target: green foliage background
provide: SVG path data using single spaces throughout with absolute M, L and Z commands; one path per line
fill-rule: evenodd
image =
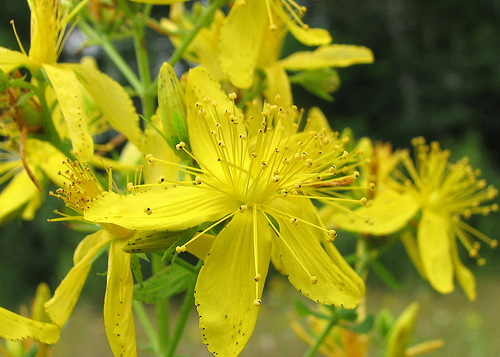
M 342 84 L 331 103 L 319 100 L 298 86 L 293 87 L 296 105 L 307 108 L 317 104 L 326 114 L 337 131 L 349 126 L 358 138 L 365 136 L 379 140 L 392 142 L 395 147 L 409 147 L 411 138 L 424 135 L 427 140 L 438 140 L 443 147 L 452 151 L 452 161 L 468 155 L 474 167 L 480 167 L 487 181 L 500 189 L 500 2 L 496 0 L 415 0 L 410 2 L 401 0 L 316 0 L 300 2 L 309 8 L 305 21 L 312 26 L 320 26 L 329 29 L 336 43 L 363 45 L 373 49 L 376 63 L 339 69 Z M 39 282 L 47 280 L 53 289 L 71 266 L 71 254 L 84 233 L 71 233 L 60 229 L 60 223 L 47 223 L 46 219 L 55 215 L 51 212 L 60 204 L 57 200 L 48 198 L 49 206 L 38 212 L 33 223 L 14 220 L 0 228 L 0 305 L 17 311 L 20 301 L 28 302 Z M 9 21 L 13 18 L 25 49 L 29 42 L 29 13 L 27 3 L 21 0 L 0 0 L 0 46 L 18 49 Z M 488 261 L 487 266 L 473 269 L 476 274 L 500 273 L 499 250 L 484 248 L 482 252 Z M 406 259 L 401 259 L 402 249 L 396 247 L 386 255 L 386 263 L 402 276 L 407 269 L 413 269 Z M 166 41 L 150 33 L 153 57 L 157 62 L 157 67 L 167 56 Z M 494 238 L 499 239 L 496 227 L 499 215 L 492 215 L 484 219 L 476 219 L 479 229 Z M 85 290 L 98 299 L 102 299 L 105 278 L 88 281 Z M 286 53 L 302 49 L 299 44 L 291 40 L 287 42 Z M 167 16 L 165 8 L 159 8 L 155 16 Z M 125 51 L 131 48 L 129 42 L 118 43 Z M 104 53 L 97 51 L 96 55 L 103 63 Z M 96 271 L 105 271 L 105 265 L 101 264 Z M 110 66 L 111 75 L 117 76 L 114 68 Z M 470 259 L 467 265 L 471 267 L 475 263 Z

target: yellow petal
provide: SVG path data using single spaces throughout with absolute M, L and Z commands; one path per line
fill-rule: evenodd
M 477 293 L 476 292 L 476 280 L 472 272 L 461 263 L 458 253 L 457 249 L 457 245 L 455 240 L 453 240 L 452 245 L 452 252 L 455 271 L 457 279 L 460 285 L 470 301 L 475 301 Z
M 266 98 L 272 102 L 273 102 L 276 95 L 280 96 L 279 102 L 278 104 L 283 107 L 287 106 L 291 106 L 293 102 L 290 82 L 286 71 L 280 66 L 276 64 L 264 68 L 266 75 L 266 88 L 264 92 Z
M 205 260 L 215 240 L 215 236 L 208 234 L 203 234 L 194 241 L 187 246 L 187 251 L 191 254 L 202 260 Z
M 409 305 L 397 320 L 390 330 L 385 357 L 399 357 L 408 355 L 405 352 L 411 339 L 416 320 L 418 313 L 419 307 L 418 303 L 414 302 Z
M 79 244 L 74 256 L 75 265 L 68 273 L 56 290 L 53 297 L 44 305 L 47 313 L 51 319 L 57 326 L 62 327 L 69 317 L 78 299 L 91 267 L 91 262 L 97 252 L 106 244 L 114 238 L 105 231 L 101 230 L 88 236 Z
M 31 68 L 36 67 L 35 63 L 29 59 L 29 57 L 22 53 L 17 51 L 13 51 L 2 47 L 0 47 L 0 68 L 3 72 L 8 73 L 17 68 L 22 67 L 29 67 Z
M 155 189 L 125 196 L 110 192 L 106 192 L 92 203 L 91 207 L 84 213 L 84 219 L 90 222 L 101 223 L 112 223 L 129 229 L 146 230 L 183 230 L 200 224 L 207 221 L 215 221 L 236 210 L 241 204 L 218 191 L 206 189 L 196 186 L 179 186 L 175 187 Z
M 93 145 L 93 140 L 89 133 L 88 128 L 82 92 L 79 82 L 75 74 L 72 70 L 54 66 L 44 65 L 45 71 L 50 80 L 68 128 L 69 135 L 71 139 L 75 153 L 81 161 L 86 162 L 92 158 L 94 150 Z
M 451 251 L 451 228 L 447 219 L 428 209 L 424 209 L 422 215 L 419 225 L 417 237 L 418 243 L 418 248 L 425 272 L 433 288 L 442 293 L 448 293 L 454 290 L 453 277 L 453 265 Z
M 153 4 L 162 5 L 166 5 L 175 4 L 175 3 L 188 1 L 190 0 L 132 0 L 130 1 L 141 3 Z
M 330 33 L 327 30 L 319 28 L 310 28 L 301 26 L 294 21 L 285 11 L 282 6 L 280 1 L 273 0 L 271 3 L 276 14 L 284 23 L 295 38 L 302 43 L 309 46 L 318 46 L 325 45 L 329 44 L 332 40 Z
M 104 305 L 104 320 L 106 333 L 109 343 L 114 355 L 128 357 L 137 355 L 136 349 L 135 330 L 132 313 L 133 280 L 130 265 L 130 255 L 122 251 L 123 240 L 116 240 L 111 243 L 110 247 L 108 265 L 107 284 Z
M 32 138 L 27 139 L 25 148 L 26 152 L 25 154 L 30 165 L 37 165 L 50 180 L 60 187 L 63 187 L 63 184 L 66 179 L 57 173 L 60 171 L 63 172 L 68 168 L 62 163 L 67 157 L 64 155 L 51 144 L 47 142 L 42 141 Z
M 200 317 L 199 324 L 204 342 L 211 353 L 223 356 L 237 356 L 245 346 L 254 329 L 259 309 L 259 302 L 262 294 L 262 290 L 267 273 L 270 258 L 271 246 L 271 230 L 262 214 L 249 209 L 244 214 L 237 213 L 232 220 L 218 235 L 206 259 L 198 277 L 196 287 L 195 300 Z M 258 263 L 259 283 L 254 280 L 256 275 L 255 259 Z
M 74 71 L 77 75 L 81 77 L 81 83 L 100 109 L 105 118 L 110 124 L 115 129 L 127 137 L 127 139 L 140 149 L 144 147 L 144 138 L 139 125 L 139 117 L 131 99 L 120 84 L 107 75 L 92 67 L 87 65 L 75 64 L 68 64 L 63 66 Z
M 327 207 L 322 213 L 322 217 L 327 224 L 350 231 L 367 234 L 384 235 L 394 233 L 406 226 L 408 222 L 417 212 L 419 208 L 419 204 L 411 194 L 401 194 L 391 190 L 386 190 L 379 193 L 367 206 L 354 210 L 353 213 L 347 212 L 339 212 L 333 207 Z M 330 212 L 338 212 L 333 214 Z
M 207 112 L 206 118 L 211 130 L 216 130 L 216 116 L 220 118 L 225 118 L 224 112 L 228 111 L 232 114 L 236 109 L 234 103 L 230 100 L 217 81 L 202 67 L 198 67 L 190 70 L 186 87 L 187 119 L 191 149 L 198 163 L 203 169 L 207 168 L 215 175 L 219 177 L 226 177 L 218 161 L 219 156 L 214 146 L 212 136 L 204 124 L 198 114 L 199 109 L 194 104 L 198 102 L 203 103 L 203 107 Z M 232 128 L 227 125 L 222 126 L 220 137 L 229 138 L 233 138 L 235 128 L 237 133 L 246 134 L 243 124 L 233 126 Z M 217 108 L 212 108 L 211 103 L 204 103 L 204 99 L 208 97 L 218 104 Z M 229 156 L 232 152 L 232 150 L 228 146 L 227 150 Z M 225 144 L 230 145 L 230 141 Z
M 299 292 L 311 299 L 320 303 L 351 308 L 357 305 L 363 292 L 358 285 L 359 280 L 355 281 L 350 278 L 354 273 L 349 266 L 347 273 L 343 271 L 348 265 L 339 266 L 330 258 L 322 247 L 320 242 L 327 232 L 310 225 L 306 222 L 317 224 L 314 220 L 314 212 L 304 202 L 287 198 L 276 200 L 269 205 L 275 209 L 269 212 L 278 221 L 280 234 L 275 237 L 274 241 L 281 256 L 284 268 L 290 281 Z M 293 226 L 290 222 L 291 217 L 299 220 L 298 224 Z M 280 215 L 273 214 L 274 210 L 280 210 Z M 335 260 L 340 258 L 334 255 Z
M 0 308 L 0 337 L 8 339 L 8 340 L 17 341 L 31 338 L 46 344 L 54 344 L 59 340 L 60 330 L 56 325 L 37 321 L 21 316 L 10 311 Z
M 220 64 L 223 71 L 227 73 L 230 81 L 238 88 L 249 88 L 253 83 L 254 70 L 258 59 L 260 46 L 262 41 L 267 23 L 265 1 L 244 1 L 238 0 L 234 4 L 225 21 L 220 30 L 219 43 L 219 52 Z
M 37 188 L 25 170 L 22 170 L 16 175 L 0 193 L 0 224 L 11 218 L 14 213 L 20 209 L 36 196 L 40 194 Z
M 314 51 L 306 51 L 296 52 L 279 62 L 285 69 L 295 71 L 316 69 L 334 67 L 344 67 L 362 63 L 372 63 L 374 59 L 372 51 L 368 48 L 360 46 L 335 44 L 335 45 L 324 46 L 320 47 Z

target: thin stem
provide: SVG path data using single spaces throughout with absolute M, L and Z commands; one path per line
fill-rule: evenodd
M 169 306 L 168 299 L 163 300 L 155 303 L 156 318 L 157 324 L 157 331 L 158 351 L 157 349 L 158 356 L 164 356 L 167 349 L 170 338 L 169 321 Z M 164 268 L 164 264 L 161 257 L 153 253 L 151 263 L 152 261 L 152 266 L 153 274 L 157 273 Z
M 174 354 L 184 330 L 190 313 L 194 304 L 194 294 L 196 279 L 193 279 L 192 284 L 187 288 L 186 296 L 182 305 L 180 313 L 176 323 L 176 326 L 166 352 L 166 357 L 172 357 Z M 202 265 L 202 261 L 200 260 L 195 268 L 198 273 Z
M 133 299 L 133 307 L 135 314 L 139 320 L 150 342 L 154 349 L 155 354 L 159 355 L 158 342 L 158 337 L 155 329 L 150 320 L 142 302 Z
M 330 332 L 330 331 L 334 325 L 338 322 L 336 316 L 331 316 L 330 320 L 329 320 L 328 324 L 322 332 L 316 339 L 315 343 L 309 348 L 303 356 L 304 357 L 310 357 L 314 356 L 326 337 Z
M 145 13 L 141 14 L 136 14 L 133 18 L 133 32 L 134 44 L 138 68 L 141 81 L 141 88 L 138 92 L 140 99 L 141 99 L 143 115 L 149 119 L 154 114 L 155 106 L 155 96 L 156 90 L 152 95 L 150 89 L 151 81 L 151 77 L 149 60 L 147 50 L 145 34 L 146 18 L 150 10 L 150 6 L 145 8 Z
M 202 28 L 210 24 L 214 14 L 217 9 L 218 9 L 228 2 L 228 0 L 215 0 L 206 7 L 202 15 L 197 22 L 184 39 L 181 45 L 175 51 L 170 58 L 168 62 L 173 67 L 181 58 L 183 54 L 198 32 Z
M 98 45 L 102 48 L 136 92 L 140 92 L 142 88 L 141 82 L 137 76 L 112 44 L 110 40 L 106 37 L 102 35 L 98 32 L 82 19 L 78 24 L 79 28 Z

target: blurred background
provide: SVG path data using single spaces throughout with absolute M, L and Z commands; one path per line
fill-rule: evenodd
M 411 137 L 424 136 L 428 141 L 436 140 L 452 152 L 451 162 L 468 155 L 473 166 L 481 169 L 487 182 L 500 189 L 500 4 L 497 0 L 415 0 L 411 2 L 400 0 L 324 0 L 302 1 L 309 9 L 305 21 L 311 25 L 327 28 L 332 34 L 335 43 L 362 45 L 373 49 L 376 63 L 339 69 L 342 84 L 331 102 L 320 100 L 297 86 L 293 87 L 296 104 L 301 107 L 319 106 L 331 121 L 335 131 L 350 127 L 358 139 L 365 136 L 393 144 L 395 148 L 410 147 Z M 384 255 L 384 261 L 405 288 L 397 291 L 388 290 L 376 277 L 368 277 L 368 310 L 376 314 L 384 307 L 390 307 L 393 314 L 398 315 L 412 300 L 422 303 L 414 342 L 421 342 L 427 339 L 444 338 L 446 347 L 428 356 L 500 356 L 500 341 L 494 332 L 500 331 L 500 261 L 500 251 L 486 248 L 481 251 L 488 263 L 480 268 L 464 254 L 462 260 L 478 277 L 478 299 L 471 304 L 460 289 L 449 295 L 440 295 L 419 278 L 400 244 L 396 244 Z M 21 303 L 29 303 L 39 282 L 45 281 L 54 289 L 72 265 L 72 252 L 85 233 L 63 230 L 60 223 L 46 223 L 61 202 L 48 198 L 44 209 L 39 210 L 33 222 L 14 220 L 0 227 L 0 306 L 17 311 Z M 268 305 L 264 304 L 255 333 L 242 356 L 252 356 L 258 353 L 273 356 L 300 356 L 308 347 L 297 339 L 289 326 L 290 321 L 298 318 L 293 310 L 294 300 L 301 298 L 285 279 L 274 274 L 267 285 Z M 83 291 L 83 296 L 63 333 L 61 342 L 54 348 L 54 356 L 110 356 L 101 317 L 106 277 L 91 274 Z M 29 45 L 29 10 L 25 0 L 0 0 L 0 46 L 17 50 L 18 46 L 9 21 L 13 19 L 22 42 L 27 50 Z M 180 352 L 188 356 L 209 356 L 199 337 L 195 312 Z M 170 52 L 168 42 L 151 31 L 149 43 L 156 70 Z M 484 218 L 474 218 L 473 223 L 480 231 L 498 240 L 498 213 Z M 99 49 L 89 49 L 97 58 L 102 70 L 121 80 L 113 65 L 106 65 L 106 56 Z M 76 47 L 68 46 L 61 61 L 77 61 Z M 92 271 L 100 274 L 106 271 L 106 258 L 101 256 Z M 126 53 L 133 54 L 131 41 L 123 40 L 116 44 Z M 285 54 L 303 48 L 291 38 L 287 42 Z M 349 235 L 339 236 L 340 248 L 350 249 Z M 154 9 L 157 17 L 167 16 L 168 12 L 164 6 Z

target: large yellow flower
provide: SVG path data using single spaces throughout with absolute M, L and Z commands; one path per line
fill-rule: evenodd
M 57 60 L 64 44 L 66 34 L 65 30 L 69 22 L 87 1 L 82 1 L 71 11 L 68 2 L 56 0 L 28 0 L 31 13 L 31 43 L 28 55 L 21 46 L 21 52 L 15 51 L 0 47 L 0 69 L 6 73 L 10 73 L 17 68 L 24 67 L 28 69 L 33 77 L 32 84 L 38 86 L 45 81 L 45 75 L 51 84 L 60 109 L 67 125 L 67 131 L 73 145 L 74 152 L 83 161 L 89 161 L 93 155 L 93 141 L 88 129 L 84 98 L 85 91 L 90 95 L 103 114 L 114 128 L 125 134 L 129 140 L 138 146 L 142 146 L 142 135 L 137 125 L 133 126 L 127 124 L 132 123 L 138 123 L 138 118 L 131 100 L 122 87 L 108 76 L 89 66 L 78 64 L 58 64 Z M 44 96 L 46 91 L 41 91 Z
M 272 250 L 277 251 L 276 258 L 292 284 L 304 295 L 320 303 L 354 308 L 364 292 L 363 282 L 343 259 L 331 243 L 336 232 L 326 230 L 319 220 L 309 197 L 303 193 L 302 188 L 322 190 L 321 182 L 335 182 L 335 168 L 351 164 L 338 136 L 325 130 L 298 132 L 302 114 L 294 108 L 286 109 L 266 104 L 261 117 L 244 119 L 234 104 L 234 94 L 228 98 L 216 80 L 200 67 L 190 71 L 186 91 L 187 115 L 190 144 L 190 150 L 181 142 L 176 147 L 190 154 L 199 166 L 185 166 L 162 160 L 156 157 L 149 157 L 149 164 L 179 167 L 192 177 L 192 181 L 164 181 L 160 184 L 134 186 L 133 194 L 121 196 L 112 192 L 106 192 L 88 205 L 84 212 L 84 219 L 92 222 L 111 223 L 131 229 L 148 230 L 182 230 L 208 222 L 215 222 L 200 232 L 190 242 L 176 248 L 181 253 L 194 241 L 214 226 L 224 226 L 217 236 L 206 257 L 197 281 L 195 297 L 200 319 L 203 339 L 212 353 L 223 355 L 237 355 L 244 347 L 253 332 Z M 252 120 L 258 122 L 259 130 L 247 130 Z M 322 244 L 328 248 L 330 256 L 325 252 Z

